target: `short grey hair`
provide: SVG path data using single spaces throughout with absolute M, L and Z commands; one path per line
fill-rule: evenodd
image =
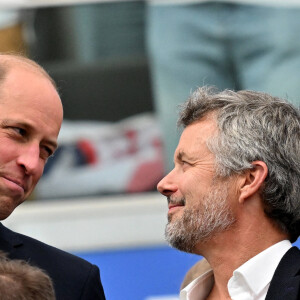
M 291 242 L 295 242 L 300 233 L 300 124 L 300 110 L 284 100 L 261 92 L 247 91 L 237 91 L 226 90 L 219 92 L 210 87 L 203 87 L 197 89 L 182 106 L 178 122 L 179 126 L 185 127 L 211 113 L 215 116 L 218 128 L 218 133 L 208 141 L 207 145 L 216 158 L 216 171 L 217 175 L 224 177 L 242 173 L 246 170 L 253 168 L 252 162 L 257 160 L 265 162 L 268 168 L 268 174 L 261 191 L 266 214 L 276 222 L 280 229 L 289 234 Z

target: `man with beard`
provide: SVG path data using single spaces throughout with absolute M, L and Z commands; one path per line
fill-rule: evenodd
M 181 291 L 180 299 L 197 300 L 210 299 L 237 299 L 250 300 L 299 299 L 300 273 L 300 250 L 290 244 L 298 238 L 300 229 L 300 111 L 283 100 L 263 93 L 248 91 L 235 92 L 228 90 L 219 93 L 210 88 L 205 87 L 197 89 L 182 107 L 179 122 L 184 128 L 174 156 L 175 168 L 158 183 L 158 190 L 168 199 L 168 223 L 166 227 L 166 238 L 170 245 L 182 251 L 198 254 L 204 256 L 212 268 L 197 278 Z
M 0 220 L 4 220 L 30 195 L 41 176 L 48 158 L 53 155 L 57 147 L 57 140 L 63 117 L 63 110 L 61 101 L 53 81 L 45 71 L 34 62 L 26 58 L 10 55 L 0 55 L 0 198 Z M 88 300 L 105 299 L 104 293 L 100 279 L 98 267 L 82 259 L 45 244 L 29 237 L 14 232 L 6 228 L 0 222 L 0 250 L 5 251 L 10 259 L 19 259 L 27 261 L 32 265 L 45 270 L 52 280 L 55 289 L 56 299 L 67 300 L 73 300 L 77 299 Z

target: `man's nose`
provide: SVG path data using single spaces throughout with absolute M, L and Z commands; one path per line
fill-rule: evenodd
M 35 144 L 26 144 L 22 149 L 22 153 L 18 156 L 17 161 L 18 165 L 19 165 L 23 168 L 24 168 L 26 174 L 29 175 L 34 175 L 40 168 L 40 149 L 39 145 Z
M 175 173 L 174 175 L 174 170 L 173 170 L 168 174 L 159 182 L 157 186 L 157 190 L 162 194 L 167 197 L 171 195 L 177 191 L 178 189 L 178 187 L 176 183 L 175 182 L 175 177 L 174 179 Z

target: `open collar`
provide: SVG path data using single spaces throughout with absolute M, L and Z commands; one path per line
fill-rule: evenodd
M 233 275 L 230 279 L 228 283 L 228 290 L 230 295 L 232 299 L 239 298 L 241 294 L 246 294 L 250 297 L 254 299 L 258 299 L 265 298 L 270 283 L 272 279 L 276 269 L 280 261 L 284 255 L 292 246 L 288 240 L 284 240 L 275 244 L 263 251 L 258 254 L 246 262 L 233 272 Z

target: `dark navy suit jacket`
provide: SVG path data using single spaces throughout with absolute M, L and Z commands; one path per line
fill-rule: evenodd
M 265 300 L 300 300 L 299 286 L 300 288 L 300 250 L 296 247 L 292 247 L 283 257 L 275 271 L 274 275 L 271 281 L 270 286 Z
M 0 249 L 8 254 L 11 259 L 20 259 L 28 261 L 32 265 L 36 266 L 46 271 L 53 281 L 57 300 L 105 300 L 103 288 L 100 279 L 99 268 L 96 266 L 80 258 L 26 236 L 14 232 L 6 228 L 0 222 Z

